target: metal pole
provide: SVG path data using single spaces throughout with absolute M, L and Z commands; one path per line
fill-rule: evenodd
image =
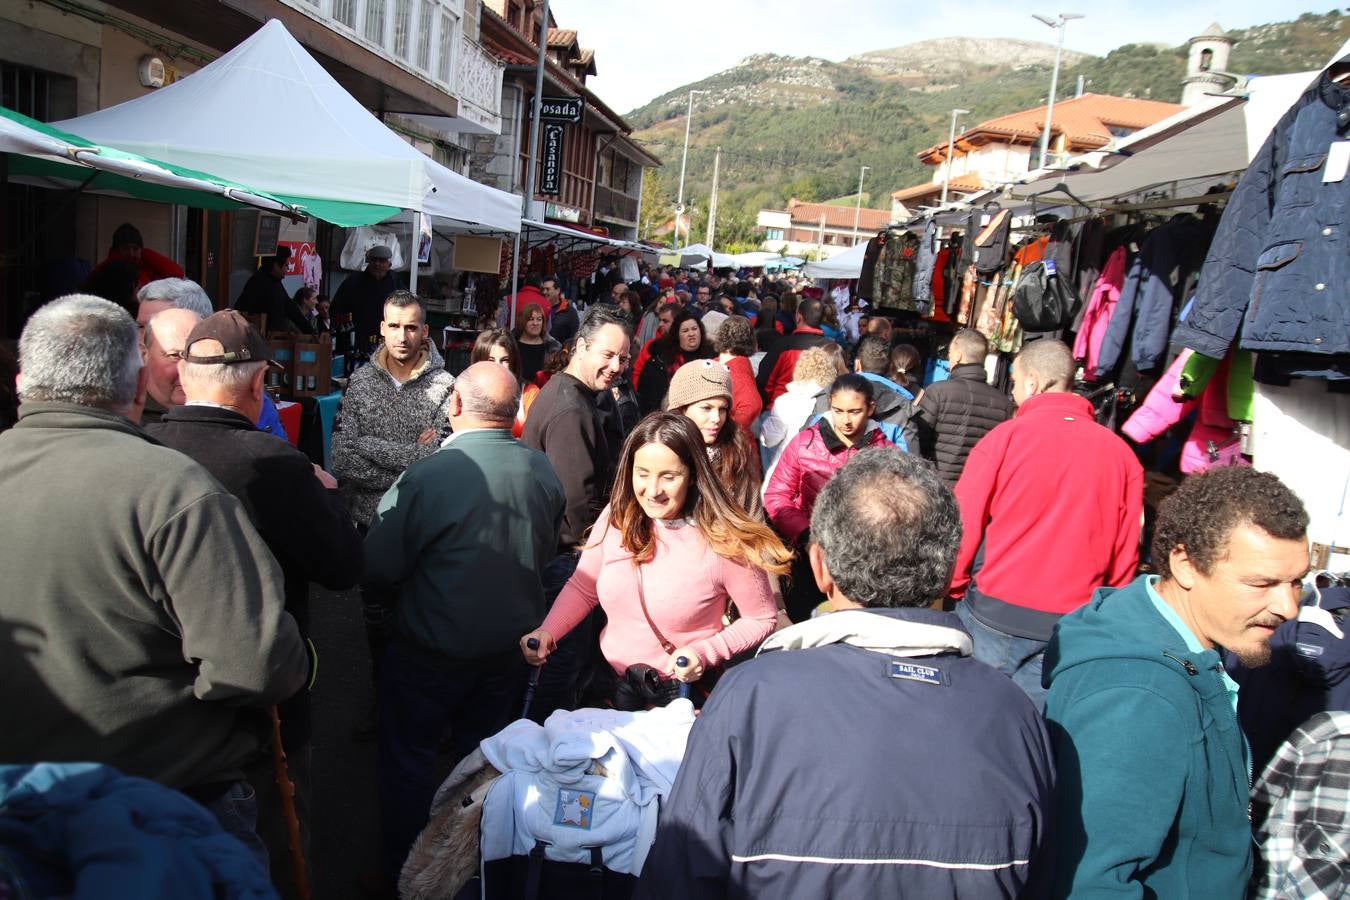
M 711 250 L 714 246 L 715 227 L 717 212 L 719 171 L 720 167 L 720 147 L 716 147 L 713 180 L 710 201 L 708 225 L 706 231 L 706 243 Z
M 707 91 L 690 90 L 688 96 L 686 124 L 677 201 L 675 229 L 675 250 L 681 249 L 682 245 L 680 241 L 680 221 L 684 212 L 684 195 L 685 181 L 692 115 L 692 103 L 695 94 L 707 93 Z
M 1050 27 L 1059 29 L 1054 66 L 1052 72 L 1052 80 L 1048 99 L 1046 117 L 1042 137 L 1040 167 L 1044 168 L 1047 164 L 1053 112 L 1057 89 L 1057 85 L 1067 21 L 1085 17 L 1081 14 L 1060 13 L 1056 19 L 1034 14 L 1033 17 Z
M 522 218 L 528 218 L 535 191 L 537 156 L 540 128 L 542 95 L 546 62 L 549 7 L 549 0 L 541 0 L 542 12 L 539 29 L 536 78 L 532 107 L 530 142 L 525 190 L 522 205 Z M 510 286 L 510 314 L 509 325 L 513 330 L 515 325 L 515 304 L 514 299 L 518 283 L 520 238 L 518 233 L 513 251 L 512 278 Z
M 949 136 L 946 172 L 941 195 L 940 205 L 945 206 L 948 199 L 949 184 L 951 180 L 954 161 L 954 143 L 957 119 L 960 115 L 969 114 L 969 110 L 953 108 Z
M 869 170 L 869 166 L 863 165 L 860 169 L 860 176 L 855 209 L 855 219 L 853 241 L 853 246 L 857 245 L 859 238 L 860 216 L 862 198 L 862 194 L 865 172 Z

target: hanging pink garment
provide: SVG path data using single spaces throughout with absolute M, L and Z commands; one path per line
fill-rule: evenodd
M 1074 343 L 1073 352 L 1075 359 L 1084 361 L 1085 380 L 1095 380 L 1095 371 L 1100 353 L 1101 345 L 1123 287 L 1125 276 L 1126 248 L 1122 245 L 1111 253 L 1095 286 L 1086 308 Z
M 1198 406 L 1197 419 L 1183 446 L 1180 461 L 1180 471 L 1189 474 L 1220 466 L 1251 464 L 1241 455 L 1235 422 L 1227 414 L 1227 389 L 1229 362 L 1226 358 L 1209 382 L 1200 398 L 1182 401 L 1174 399 L 1182 371 L 1193 352 L 1188 348 L 1181 353 L 1154 386 L 1140 406 L 1121 427 L 1121 433 L 1137 444 L 1146 443 L 1160 436 Z

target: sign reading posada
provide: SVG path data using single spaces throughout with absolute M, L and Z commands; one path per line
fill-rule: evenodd
M 559 122 L 578 123 L 582 121 L 584 110 L 584 99 L 580 97 L 553 97 L 543 96 L 541 100 L 540 114 L 542 120 Z

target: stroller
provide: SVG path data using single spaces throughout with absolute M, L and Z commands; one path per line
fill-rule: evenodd
M 522 718 L 485 741 L 450 774 L 433 801 L 429 822 L 406 860 L 399 882 L 399 896 L 419 900 L 545 900 L 549 898 L 594 898 L 598 900 L 628 900 L 655 838 L 661 800 L 669 795 L 696 714 L 689 700 L 679 699 L 667 706 L 634 713 L 598 708 L 554 712 L 543 725 Z

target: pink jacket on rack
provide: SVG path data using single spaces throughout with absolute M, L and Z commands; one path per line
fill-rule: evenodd
M 1143 403 L 1121 427 L 1121 432 L 1133 442 L 1141 444 L 1154 440 L 1199 406 L 1196 422 L 1184 444 L 1180 462 L 1181 471 L 1188 474 L 1205 471 L 1216 466 L 1249 464 L 1240 453 L 1235 422 L 1227 414 L 1228 360 L 1222 363 L 1200 398 L 1182 401 L 1173 399 L 1178 390 L 1180 376 L 1193 351 L 1185 348 L 1154 386 Z
M 1125 277 L 1126 248 L 1122 245 L 1110 253 L 1085 309 L 1081 325 L 1077 333 L 1073 349 L 1074 358 L 1084 360 L 1085 378 L 1092 381 L 1098 361 L 1101 345 L 1122 290 Z

